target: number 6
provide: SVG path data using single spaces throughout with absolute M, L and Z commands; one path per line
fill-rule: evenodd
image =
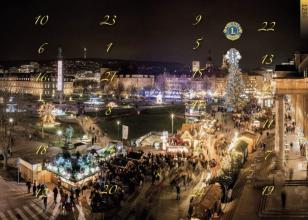
M 44 46 L 49 44 L 47 43 L 43 43 L 45 44 L 42 44 L 38 50 L 38 54 L 42 54 L 45 50 Z

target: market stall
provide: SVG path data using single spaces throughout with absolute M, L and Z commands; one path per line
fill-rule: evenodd
M 173 146 L 168 146 L 167 148 L 167 152 L 170 153 L 176 154 L 179 153 L 183 153 L 188 154 L 189 152 L 189 150 L 187 146 L 181 145 L 175 145 Z
M 45 164 L 45 169 L 53 174 L 51 178 L 52 182 L 58 183 L 59 179 L 60 179 L 63 186 L 68 188 L 74 186 L 78 185 L 83 184 L 93 179 L 100 171 L 99 163 L 103 160 L 107 160 L 114 156 L 116 151 L 115 147 L 100 148 L 96 147 L 92 148 L 86 153 L 82 155 L 78 152 L 72 155 L 68 152 L 58 155 L 49 162 Z
M 208 186 L 204 188 L 202 193 L 198 196 L 194 198 L 191 205 L 193 206 L 193 211 L 192 218 L 205 219 L 210 219 L 213 213 L 218 212 L 220 208 L 221 204 L 222 190 L 221 185 L 217 183 Z

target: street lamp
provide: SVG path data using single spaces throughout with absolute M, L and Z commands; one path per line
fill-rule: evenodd
M 58 130 L 57 133 L 57 134 L 59 137 L 59 146 L 60 144 L 60 139 L 62 135 L 62 130 Z
M 173 136 L 173 132 L 174 122 L 174 115 L 175 117 L 174 113 L 171 114 L 172 128 L 172 134 Z
M 13 118 L 9 118 L 10 127 L 9 132 L 9 138 L 8 143 L 9 147 L 8 145 L 10 152 L 11 154 L 12 152 L 12 148 L 11 150 L 12 145 L 11 147 L 12 141 L 12 131 L 14 119 Z
M 118 134 L 118 139 L 120 139 L 120 135 L 119 132 L 120 134 L 119 130 L 119 126 L 121 122 L 119 120 L 115 123 L 117 124 Z
M 98 108 L 96 107 L 95 106 L 96 118 L 97 116 Z
M 11 125 L 14 121 L 14 119 L 13 118 L 9 118 L 9 122 Z

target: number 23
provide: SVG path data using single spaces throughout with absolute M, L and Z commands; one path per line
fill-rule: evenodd
M 116 20 L 117 16 L 115 15 L 114 14 L 112 19 L 111 20 L 109 15 L 105 15 L 104 17 L 104 21 L 100 22 L 99 25 L 105 25 L 103 24 L 108 25 L 110 25 L 111 26 L 115 24 L 116 22 Z M 109 21 L 110 20 L 112 21 Z

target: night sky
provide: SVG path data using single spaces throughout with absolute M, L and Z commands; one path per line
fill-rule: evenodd
M 252 68 L 259 67 L 261 58 L 264 54 L 271 53 L 275 55 L 275 64 L 286 61 L 293 56 L 294 51 L 307 49 L 308 43 L 300 39 L 299 20 L 299 0 L 260 0 L 256 1 L 248 0 L 183 0 L 179 1 L 153 0 L 136 1 L 96 0 L 71 1 L 45 0 L 19 0 L 1 1 L 0 16 L 1 37 L 0 46 L 0 60 L 41 59 L 54 59 L 57 55 L 57 47 L 62 46 L 66 58 L 82 57 L 82 47 L 88 47 L 88 57 L 95 58 L 163 61 L 190 64 L 192 60 L 199 60 L 204 64 L 207 59 L 210 49 L 214 64 L 220 65 L 222 56 L 229 48 L 234 47 L 239 50 L 242 55 L 240 66 L 244 68 Z M 243 33 L 240 39 L 232 42 L 226 39 L 222 31 L 228 21 L 237 21 L 243 27 Z M 274 32 L 257 32 L 263 21 L 275 21 L 277 24 Z M 98 26 L 106 14 L 117 15 L 118 19 L 114 26 Z M 34 26 L 35 16 L 42 15 L 49 14 L 49 22 L 44 26 Z M 200 37 L 204 37 L 200 48 L 196 51 L 192 50 L 194 40 Z M 49 43 L 44 54 L 38 55 L 37 50 L 42 43 Z M 204 18 L 197 26 L 191 26 L 197 14 L 202 14 Z M 106 45 L 110 42 L 115 43 L 110 52 L 106 54 Z

